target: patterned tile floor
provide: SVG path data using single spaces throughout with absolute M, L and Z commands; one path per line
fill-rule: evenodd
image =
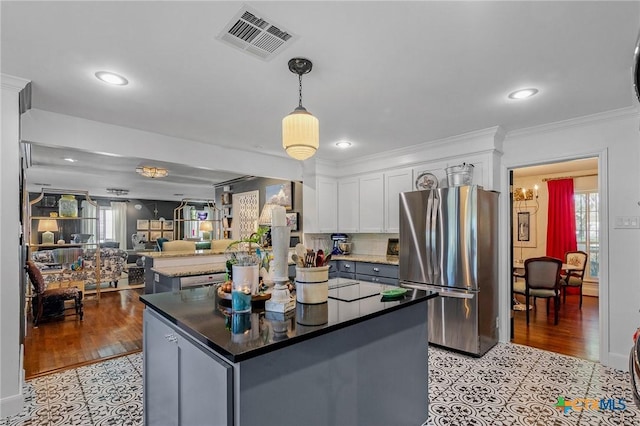
M 38 425 L 79 425 L 83 426 L 104 425 L 142 425 L 142 352 L 82 367 L 44 376 L 26 382 L 24 391 L 26 403 L 23 412 L 16 416 L 0 419 L 0 426 L 11 425 L 33 426 Z
M 604 367 L 597 363 L 513 344 L 499 344 L 479 360 L 433 347 L 429 348 L 429 419 L 426 425 L 470 426 L 483 425 L 506 426 L 607 426 L 611 425 L 640 426 L 640 410 L 633 404 L 628 373 Z M 142 354 L 138 353 L 28 381 L 25 387 L 26 407 L 20 415 L 0 420 L 0 426 L 30 425 L 142 425 Z M 588 401 L 613 400 L 615 408 L 622 408 L 619 399 L 624 399 L 625 409 L 568 409 L 564 412 L 555 407 L 559 397 L 564 397 L 567 405 L 581 399 Z
M 499 344 L 481 358 L 477 359 L 433 347 L 429 347 L 429 415 L 428 426 L 442 425 L 545 426 L 606 426 L 613 425 L 640 426 L 640 409 L 634 405 L 628 373 L 605 367 L 597 363 L 516 344 Z M 567 408 L 572 403 L 577 405 L 579 399 L 585 400 L 589 409 Z M 559 397 L 565 398 L 565 410 L 555 408 Z M 609 404 L 608 409 L 597 409 L 601 400 Z

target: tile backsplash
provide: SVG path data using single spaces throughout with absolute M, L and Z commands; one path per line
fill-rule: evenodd
M 351 254 L 368 255 L 375 255 L 384 256 L 386 255 L 388 240 L 390 238 L 398 238 L 398 234 L 349 234 L 349 239 L 353 244 Z M 316 250 L 321 249 L 326 252 L 331 250 L 333 246 L 333 242 L 330 237 L 330 234 L 304 234 L 304 243 L 306 247 Z

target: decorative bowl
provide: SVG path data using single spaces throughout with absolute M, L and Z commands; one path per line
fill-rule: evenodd
M 71 234 L 73 243 L 87 243 L 93 236 L 93 234 Z

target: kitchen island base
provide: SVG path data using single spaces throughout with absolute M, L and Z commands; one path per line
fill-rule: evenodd
M 179 419 L 208 417 L 208 424 L 245 425 L 421 425 L 428 417 L 427 308 L 423 302 L 362 321 L 238 362 L 230 361 L 148 307 L 145 311 L 144 376 L 150 380 L 145 382 L 145 424 L 187 424 Z M 218 379 L 207 385 L 203 378 L 213 379 L 217 374 L 198 375 L 199 368 L 180 368 L 155 353 L 157 362 L 150 362 L 155 356 L 150 341 L 163 341 L 178 348 L 174 351 L 179 361 L 181 352 L 189 353 L 195 348 L 203 353 L 202 361 L 216 367 Z M 166 395 L 171 383 L 151 387 L 151 378 L 164 376 L 176 373 L 173 403 Z M 202 404 L 188 404 L 189 399 L 207 402 L 208 394 L 215 400 Z M 167 410 L 175 412 L 175 417 L 156 414 Z M 199 409 L 207 416 L 184 412 Z M 186 384 L 200 383 L 196 387 Z

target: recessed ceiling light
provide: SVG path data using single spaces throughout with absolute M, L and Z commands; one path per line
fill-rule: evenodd
M 526 89 L 521 89 L 513 92 L 508 95 L 508 98 L 513 99 L 525 99 L 530 97 L 538 93 L 538 89 L 532 88 L 528 88 Z
M 352 144 L 351 142 L 347 141 L 340 141 L 336 143 L 336 146 L 343 149 L 350 147 Z
M 73 162 L 77 162 L 78 161 L 72 158 L 68 157 L 63 159 L 66 160 L 64 161 L 75 163 Z
M 114 73 L 106 71 L 100 71 L 95 73 L 96 78 L 106 83 L 114 85 L 119 85 L 123 86 L 128 84 L 128 80 L 124 77 Z

